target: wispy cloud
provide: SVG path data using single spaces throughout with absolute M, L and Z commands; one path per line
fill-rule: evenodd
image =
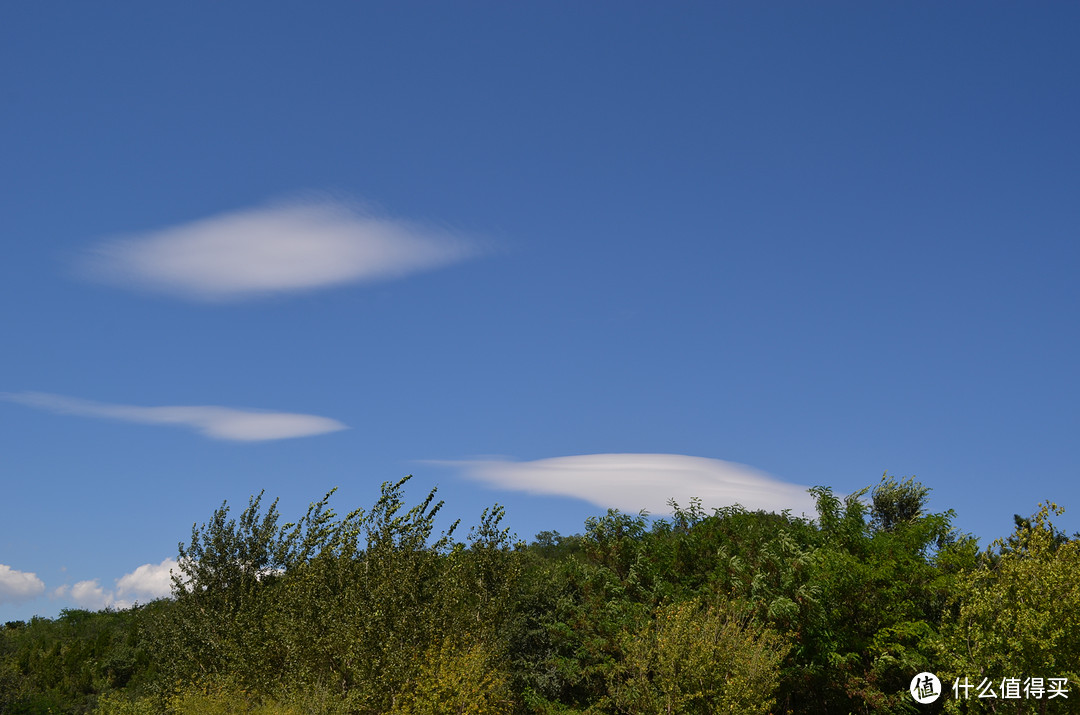
M 0 603 L 14 603 L 33 599 L 45 592 L 45 586 L 35 573 L 16 570 L 7 565 L 0 564 Z
M 803 486 L 780 481 L 748 466 L 716 459 L 670 454 L 632 454 L 597 454 L 551 458 L 525 462 L 501 460 L 480 460 L 437 463 L 460 467 L 468 477 L 496 487 L 533 493 L 577 497 L 602 507 L 634 512 L 644 509 L 653 514 L 670 513 L 668 499 L 674 499 L 682 506 L 687 506 L 692 497 L 699 497 L 707 509 L 738 504 L 752 510 L 779 511 L 790 508 L 795 513 L 816 514 L 814 503 Z
M 171 578 L 170 571 L 177 568 L 177 561 L 168 557 L 159 564 L 145 564 L 115 580 L 115 589 L 104 589 L 98 579 L 83 580 L 71 585 L 63 585 L 50 592 L 54 599 L 70 600 L 82 608 L 97 609 L 108 607 L 119 608 L 128 608 L 137 602 L 144 603 L 171 595 Z
M 340 202 L 324 200 L 277 205 L 232 212 L 132 236 L 111 239 L 94 248 L 80 265 L 81 272 L 98 281 L 168 293 L 195 300 L 223 301 L 397 277 L 454 263 L 476 254 L 476 244 L 450 234 L 404 222 L 365 215 Z
M 114 419 L 131 422 L 180 426 L 192 429 L 207 437 L 223 440 L 252 442 L 311 436 L 347 429 L 346 425 L 334 419 L 314 415 L 242 409 L 218 406 L 159 406 L 149 407 L 103 403 L 46 393 L 24 392 L 20 393 L 0 393 L 1 399 L 61 414 Z

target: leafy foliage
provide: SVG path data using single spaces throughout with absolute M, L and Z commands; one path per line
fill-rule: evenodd
M 919 710 L 906 691 L 913 674 L 928 669 L 946 681 L 1017 675 L 1067 678 L 1073 689 L 1080 684 L 1080 543 L 1051 523 L 1062 510 L 1049 503 L 985 551 L 952 528 L 953 513 L 928 511 L 929 489 L 914 480 L 885 477 L 873 488 L 842 497 L 816 487 L 817 520 L 732 507 L 707 512 L 696 499 L 665 520 L 614 511 L 587 520 L 582 535 L 542 532 L 531 545 L 515 541 L 497 504 L 459 541 L 456 526 L 436 534 L 436 518 L 443 506 L 433 491 L 412 507 L 405 500 L 406 479 L 385 483 L 374 506 L 338 516 L 328 493 L 295 522 L 282 524 L 276 505 L 256 494 L 236 519 L 225 503 L 181 545 L 172 598 L 122 611 L 65 611 L 59 618 L 7 623 L 0 631 L 0 713 L 396 713 L 412 715 L 431 713 L 880 713 L 993 711 L 994 702 L 948 698 Z M 1048 710 L 1046 700 L 1014 704 L 1033 712 L 1068 712 L 1073 700 Z
M 1051 516 L 1060 515 L 1065 511 L 1053 503 L 1044 503 L 1032 518 L 1019 521 L 1015 532 L 1006 539 L 996 541 L 981 558 L 977 567 L 963 573 L 956 586 L 956 617 L 943 628 L 942 645 L 947 654 L 947 674 L 952 677 L 968 677 L 977 682 L 985 678 L 998 681 L 1006 677 L 1066 677 L 1074 688 L 1080 684 L 1080 568 L 1080 541 L 1063 539 L 1051 520 Z M 953 702 L 948 711 L 960 713 Z
M 716 607 L 705 607 L 696 599 L 661 607 L 652 620 L 636 633 L 627 635 L 625 658 L 616 669 L 610 688 L 610 701 L 620 713 L 684 713 L 750 715 L 768 713 L 773 705 L 780 664 L 786 650 L 782 640 L 771 631 L 742 622 Z

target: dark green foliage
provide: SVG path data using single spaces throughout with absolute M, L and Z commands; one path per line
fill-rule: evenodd
M 156 604 L 120 611 L 104 611 L 66 610 L 56 619 L 33 618 L 29 623 L 9 622 L 0 632 L 0 713 L 89 712 L 93 707 L 99 693 L 120 689 L 139 693 L 146 683 L 157 676 L 156 668 L 143 647 L 141 629 L 147 613 L 155 608 Z
M 886 474 L 878 485 L 871 491 L 872 511 L 872 527 L 876 530 L 890 532 L 906 524 L 910 524 L 924 515 L 924 510 L 930 490 L 910 478 L 898 483 L 895 479 Z
M 612 511 L 586 521 L 583 535 L 543 532 L 529 545 L 513 541 L 500 506 L 485 511 L 463 541 L 434 529 L 442 505 L 432 491 L 416 506 L 406 506 L 403 480 L 385 484 L 374 507 L 338 516 L 330 506 L 331 491 L 296 522 L 280 525 L 276 502 L 264 509 L 259 494 L 235 520 L 225 503 L 180 546 L 173 598 L 124 611 L 65 611 L 59 618 L 7 623 L 0 631 L 0 713 L 542 713 L 888 713 L 965 711 L 961 703 L 945 701 L 918 709 L 906 692 L 912 675 L 925 669 L 950 677 L 1013 670 L 1074 678 L 1080 655 L 1076 545 L 1052 525 L 1046 507 L 985 553 L 951 528 L 952 512 L 929 513 L 926 486 L 885 476 L 876 487 L 840 498 L 827 488 L 815 488 L 817 520 L 731 507 L 707 512 L 696 499 L 664 520 Z

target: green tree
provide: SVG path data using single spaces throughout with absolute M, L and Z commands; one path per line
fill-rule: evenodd
M 396 710 L 401 715 L 502 715 L 512 713 L 514 702 L 509 686 L 509 678 L 501 667 L 496 656 L 481 642 L 464 633 L 444 638 L 438 645 L 429 648 L 421 654 L 416 676 L 401 698 Z
M 800 652 L 801 677 L 789 670 L 782 703 L 788 711 L 804 713 L 904 713 L 915 707 L 907 691 L 912 675 L 923 670 L 935 670 L 939 627 L 945 613 L 950 582 L 943 572 L 943 565 L 957 560 L 956 552 L 967 548 L 968 540 L 957 535 L 952 527 L 953 512 L 927 513 L 926 506 L 929 490 L 910 479 L 899 483 L 886 475 L 872 493 L 869 506 L 863 500 L 865 489 L 839 500 L 829 489 L 815 489 L 819 514 L 814 574 L 824 609 L 821 620 L 811 624 L 806 636 L 809 647 Z
M 941 638 L 947 664 L 943 674 L 950 680 L 964 679 L 976 686 L 985 678 L 1000 683 L 1004 677 L 1066 678 L 1073 693 L 1080 684 L 1080 566 L 1080 541 L 1062 541 L 1051 519 L 1065 511 L 1053 503 L 1043 503 L 1033 517 L 1019 524 L 1010 538 L 996 541 L 985 553 L 979 566 L 966 572 L 958 583 L 956 619 L 947 623 Z M 1061 706 L 1044 698 L 1019 700 L 1016 712 L 1078 712 L 1080 708 L 1075 702 Z M 977 700 L 948 702 L 949 712 L 992 711 L 993 703 Z
M 618 712 L 639 715 L 658 713 L 752 715 L 769 713 L 774 704 L 780 664 L 789 646 L 773 632 L 740 620 L 721 607 L 707 606 L 696 600 L 660 607 L 652 620 L 636 633 L 624 635 L 625 658 L 613 672 L 610 685 L 610 701 Z
M 910 477 L 900 483 L 886 473 L 871 492 L 871 525 L 874 530 L 891 532 L 901 525 L 910 523 L 923 516 L 930 489 L 916 482 Z

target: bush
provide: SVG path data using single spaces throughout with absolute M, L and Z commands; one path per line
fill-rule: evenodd
M 627 635 L 625 661 L 616 669 L 610 693 L 612 702 L 619 711 L 633 714 L 660 713 L 728 713 L 747 715 L 768 713 L 775 702 L 775 691 L 780 673 L 780 665 L 789 647 L 777 634 L 734 618 L 723 608 L 705 607 L 696 599 L 658 608 L 652 621 L 637 633 Z

